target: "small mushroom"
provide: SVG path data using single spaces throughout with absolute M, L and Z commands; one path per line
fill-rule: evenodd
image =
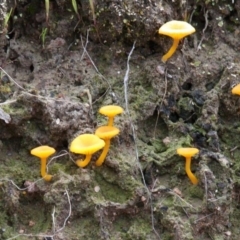
M 185 170 L 189 178 L 194 185 L 196 185 L 198 183 L 198 179 L 196 177 L 191 171 L 191 157 L 198 153 L 200 151 L 196 148 L 178 148 L 177 151 L 178 154 L 184 157 L 185 157 L 186 161 L 185 168 Z
M 97 136 L 105 141 L 105 145 L 102 153 L 98 159 L 95 164 L 98 166 L 101 166 L 103 163 L 109 150 L 110 144 L 110 140 L 118 134 L 119 134 L 119 129 L 113 126 L 102 126 L 98 128 L 97 128 L 95 132 L 95 133 Z
M 162 58 L 162 60 L 164 63 L 173 55 L 177 48 L 181 39 L 195 32 L 195 28 L 191 25 L 188 23 L 184 21 L 180 21 L 172 20 L 162 25 L 158 32 L 161 34 L 166 35 L 172 38 L 173 38 L 173 44 L 171 48 L 169 50 Z
M 52 179 L 52 175 L 47 174 L 46 171 L 46 165 L 48 157 L 55 153 L 55 149 L 46 145 L 44 145 L 35 148 L 31 150 L 31 154 L 35 156 L 40 158 L 41 162 L 41 175 L 44 180 L 49 181 Z
M 105 142 L 102 140 L 97 136 L 93 134 L 82 134 L 75 138 L 70 145 L 70 151 L 74 153 L 87 155 L 86 156 L 84 160 L 77 160 L 76 163 L 79 167 L 84 167 L 88 165 L 91 159 L 92 154 L 103 148 L 105 146 Z
M 232 88 L 232 94 L 236 95 L 240 95 L 240 84 L 238 84 Z
M 108 126 L 113 126 L 113 121 L 115 116 L 123 112 L 123 108 L 119 107 L 121 106 L 111 105 L 106 105 L 108 106 L 104 106 L 100 108 L 99 113 L 101 113 L 103 115 L 107 116 L 109 118 L 108 121 Z

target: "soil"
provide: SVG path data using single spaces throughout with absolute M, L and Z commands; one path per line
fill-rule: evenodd
M 49 15 L 46 11 L 45 0 L 11 0 L 0 4 L 0 20 L 1 24 L 0 55 L 1 70 L 0 93 L 0 239 L 6 240 L 15 239 L 21 240 L 32 239 L 76 240 L 80 239 L 139 240 L 171 239 L 180 240 L 202 239 L 209 240 L 239 239 L 240 195 L 240 123 L 239 119 L 240 107 L 239 97 L 231 93 L 232 87 L 239 83 L 240 67 L 240 29 L 240 1 L 235 0 L 186 0 L 141 0 L 137 1 L 91 0 L 78 0 L 75 12 L 71 1 L 63 0 L 50 1 Z M 69 145 L 76 136 L 86 133 L 94 133 L 97 127 L 107 124 L 107 118 L 98 112 L 99 108 L 109 104 L 122 106 L 125 111 L 114 118 L 114 125 L 120 129 L 120 134 L 111 141 L 110 150 L 103 165 L 98 168 L 94 163 L 102 151 L 93 154 L 90 164 L 84 168 L 79 168 L 75 163 L 79 156 L 69 152 Z M 161 59 L 171 46 L 173 39 L 156 33 L 160 26 L 171 19 L 187 21 L 195 27 L 196 33 L 182 40 L 175 54 L 164 64 Z M 31 149 L 41 145 L 48 145 L 56 149 L 56 154 L 48 159 L 47 172 L 54 176 L 49 183 L 40 176 L 40 161 L 30 154 Z M 185 172 L 185 159 L 176 153 L 179 147 L 196 147 L 200 153 L 193 157 L 191 168 L 199 181 L 197 185 L 192 184 Z

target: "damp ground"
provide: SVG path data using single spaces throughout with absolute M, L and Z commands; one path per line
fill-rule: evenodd
M 135 1 L 95 1 L 94 12 L 88 1 L 77 1 L 78 15 L 74 12 L 71 1 L 50 1 L 49 21 L 47 21 L 44 1 L 31 1 L 25 0 L 1 5 L 2 27 L 0 57 L 1 67 L 0 102 L 0 239 L 38 239 L 73 240 L 78 239 L 145 240 L 164 239 L 189 240 L 194 239 L 237 240 L 239 235 L 240 197 L 240 152 L 239 145 L 240 120 L 240 98 L 231 94 L 232 87 L 239 83 L 240 65 L 239 21 L 240 17 L 240 5 L 238 1 Z M 119 105 L 126 111 L 115 118 L 114 124 L 120 129 L 120 134 L 112 140 L 110 150 L 103 165 L 97 168 L 94 163 L 102 151 L 95 154 L 87 167 L 81 170 L 74 162 L 80 157 L 69 152 L 69 145 L 76 136 L 86 133 L 94 133 L 96 128 L 106 124 L 107 119 L 98 112 L 99 108 L 110 104 Z M 187 20 L 196 28 L 196 33 L 181 41 L 177 51 L 167 63 L 162 63 L 161 57 L 171 47 L 172 39 L 157 34 L 158 28 L 170 19 Z M 54 176 L 51 182 L 44 181 L 40 175 L 40 160 L 30 155 L 30 150 L 40 145 L 48 145 L 56 148 L 56 154 L 49 159 L 48 172 Z M 178 147 L 196 147 L 201 152 L 192 159 L 192 170 L 200 181 L 196 186 L 191 183 L 185 172 L 185 160 L 176 153 Z M 3 17 L 10 13 L 10 17 L 6 24 Z

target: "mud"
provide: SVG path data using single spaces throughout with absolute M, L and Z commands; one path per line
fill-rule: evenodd
M 239 123 L 240 98 L 231 94 L 232 87 L 238 83 L 240 71 L 239 54 L 240 46 L 239 37 L 240 1 L 210 1 L 185 1 L 95 1 L 93 10 L 88 1 L 77 1 L 78 15 L 74 11 L 71 1 L 50 1 L 49 19 L 47 21 L 44 1 L 19 0 L 0 3 L 1 36 L 0 44 L 1 79 L 0 86 L 0 239 L 13 239 L 103 239 L 120 240 L 137 239 L 141 240 L 168 239 L 184 240 L 199 239 L 239 239 L 240 174 Z M 93 133 L 97 127 L 106 124 L 107 119 L 98 113 L 99 107 L 110 104 L 120 105 L 125 109 L 125 113 L 116 117 L 114 123 L 120 130 L 120 134 L 112 140 L 110 150 L 103 166 L 97 168 L 94 163 L 101 152 L 95 153 L 89 166 L 83 169 L 78 168 L 74 162 L 80 157 L 68 152 L 69 145 L 73 138 L 82 133 Z M 170 19 L 187 20 L 196 28 L 196 33 L 184 39 L 171 59 L 164 64 L 160 59 L 171 46 L 172 40 L 157 33 L 158 28 Z M 50 145 L 58 151 L 49 161 L 48 172 L 54 176 L 50 183 L 40 178 L 40 163 L 38 159 L 30 155 L 30 149 L 40 145 Z M 197 147 L 201 152 L 192 159 L 192 170 L 199 180 L 198 185 L 192 185 L 185 172 L 184 159 L 176 154 L 177 147 Z M 126 79 L 127 66 L 131 71 Z M 5 20 L 11 11 L 9 21 Z M 129 66 L 126 60 L 130 57 Z

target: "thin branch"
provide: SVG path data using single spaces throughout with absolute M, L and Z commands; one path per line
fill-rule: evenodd
M 206 10 L 206 12 L 204 14 L 205 21 L 205 25 L 203 31 L 202 32 L 202 36 L 200 41 L 197 47 L 197 53 L 201 48 L 201 46 L 203 41 L 205 37 L 205 32 L 208 26 L 208 10 Z
M 64 100 L 48 97 L 43 96 L 39 95 L 37 95 L 27 92 L 27 90 L 25 89 L 16 82 L 1 66 L 0 69 L 0 70 L 4 72 L 15 85 L 22 90 L 22 92 L 26 94 L 27 95 L 38 98 L 38 99 L 42 99 L 47 101 L 52 100 L 52 101 L 68 103 L 68 102 L 70 103 L 73 101 L 69 101 L 65 99 Z M 0 103 L 0 105 L 8 104 L 9 103 L 16 102 L 16 100 L 10 100 L 3 103 Z
M 146 183 L 141 165 L 139 159 L 139 153 L 137 145 L 137 138 L 135 128 L 132 120 L 131 117 L 129 109 L 128 96 L 128 87 L 129 79 L 130 65 L 129 63 L 134 50 L 136 41 L 133 44 L 131 51 L 129 53 L 127 61 L 127 69 L 124 78 L 124 90 L 125 106 L 125 110 L 131 126 L 134 143 L 135 152 L 136 158 L 136 162 L 139 169 L 144 186 L 146 189 L 150 202 L 151 214 L 151 218 L 152 228 L 155 233 L 160 240 L 160 236 L 159 234 L 156 230 L 154 226 L 154 220 L 153 207 L 151 193 L 148 188 Z
M 82 59 L 85 53 L 86 55 L 90 61 L 95 70 L 102 79 L 106 81 L 108 85 L 108 89 L 105 92 L 101 97 L 105 96 L 109 90 L 110 91 L 112 92 L 112 88 L 111 85 L 107 79 L 102 75 L 92 59 L 89 54 L 86 48 L 88 43 L 88 31 L 87 33 L 87 37 L 85 45 L 84 45 L 83 41 L 82 36 L 80 36 L 81 40 L 82 48 L 83 48 L 83 52 L 81 58 Z M 99 100 L 100 99 L 98 99 L 94 101 L 93 104 Z
M 163 97 L 162 97 L 160 105 L 157 112 L 157 117 L 154 128 L 153 137 L 155 138 L 157 126 L 159 119 L 160 114 L 160 110 L 162 106 L 162 105 L 167 93 L 167 88 L 168 84 L 167 77 L 168 73 L 167 75 L 167 70 L 166 68 L 164 76 L 165 82 L 165 87 Z
M 63 226 L 54 233 L 54 235 L 59 232 L 63 230 L 65 228 L 66 224 L 72 213 L 72 207 L 69 194 L 67 190 L 65 188 L 65 193 L 67 196 L 69 207 L 69 212 L 67 217 L 65 218 Z
M 19 88 L 24 91 L 27 91 L 15 81 L 1 66 L 0 69 L 0 70 L 5 73 L 14 84 Z

